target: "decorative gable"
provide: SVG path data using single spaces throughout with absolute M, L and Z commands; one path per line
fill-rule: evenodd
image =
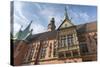
M 74 25 L 74 24 L 70 22 L 72 21 L 70 21 L 66 19 L 65 19 L 59 27 L 58 29 L 60 29 L 70 27 Z

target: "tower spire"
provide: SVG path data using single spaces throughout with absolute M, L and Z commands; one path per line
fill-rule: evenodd
M 24 31 L 25 33 L 29 32 L 30 28 L 31 25 L 33 21 L 31 21 L 27 27 L 26 27 Z
M 19 30 L 16 34 L 16 36 L 15 34 L 16 39 L 20 40 L 20 36 L 22 35 L 22 29 L 21 31 L 22 27 L 22 24 Z
M 67 9 L 65 6 L 65 12 L 64 16 L 66 16 L 64 18 L 69 20 Z
M 26 28 L 26 29 L 30 30 L 29 29 L 31 25 L 32 21 L 30 23 Z
M 30 27 L 33 21 L 31 21 L 27 27 L 23 30 L 23 36 L 22 34 L 23 38 L 27 36 L 28 33 L 30 33 Z

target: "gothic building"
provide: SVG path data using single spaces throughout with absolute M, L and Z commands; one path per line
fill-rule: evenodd
M 52 64 L 69 63 L 75 62 L 90 61 L 96 61 L 97 59 L 97 21 L 91 22 L 92 23 L 87 23 L 79 25 L 74 25 L 69 18 L 68 13 L 67 15 L 67 11 L 65 8 L 65 14 L 64 19 L 61 24 L 58 28 L 57 30 L 55 24 L 55 19 L 53 18 L 51 18 L 50 22 L 49 22 L 47 31 L 45 32 L 33 35 L 32 34 L 32 29 L 31 31 L 29 30 L 31 23 L 30 23 L 24 31 L 20 30 L 19 31 L 16 36 L 18 36 L 17 37 L 13 44 L 10 45 L 15 46 L 11 49 L 14 49 L 14 52 L 12 56 L 13 60 L 12 58 L 13 62 L 10 64 L 15 65 L 29 65 L 48 64 Z

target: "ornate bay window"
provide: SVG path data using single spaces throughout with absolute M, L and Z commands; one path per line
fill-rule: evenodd
M 74 39 L 73 34 L 67 34 L 69 35 L 64 36 L 66 35 L 62 36 L 61 37 L 59 47 L 70 47 L 74 45 L 74 41 L 75 37 Z
M 67 40 L 68 46 L 72 46 L 73 44 L 73 35 L 69 34 L 68 36 L 67 34 Z

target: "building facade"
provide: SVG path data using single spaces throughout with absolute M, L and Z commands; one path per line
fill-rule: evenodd
M 83 59 L 81 60 L 85 61 L 88 61 L 97 60 L 97 22 L 96 24 L 97 21 L 89 23 L 88 23 L 77 26 L 77 31 L 78 37 L 80 48 L 80 52 Z
M 69 63 L 77 62 L 88 61 L 96 61 L 97 59 L 97 21 L 96 21 L 89 23 L 78 25 L 74 25 L 69 18 L 67 12 L 65 8 L 65 14 L 64 19 L 61 25 L 60 25 L 57 30 L 55 24 L 55 19 L 53 18 L 52 17 L 48 25 L 48 30 L 45 32 L 33 35 L 31 34 L 32 30 L 30 32 L 29 28 L 31 23 L 29 24 L 27 28 L 23 31 L 24 33 L 21 32 L 17 34 L 17 37 L 19 37 L 19 40 L 17 44 L 16 49 L 14 48 L 13 58 L 14 62 L 13 65 L 29 65 L 48 64 L 52 64 Z M 16 44 L 11 44 L 14 45 Z

